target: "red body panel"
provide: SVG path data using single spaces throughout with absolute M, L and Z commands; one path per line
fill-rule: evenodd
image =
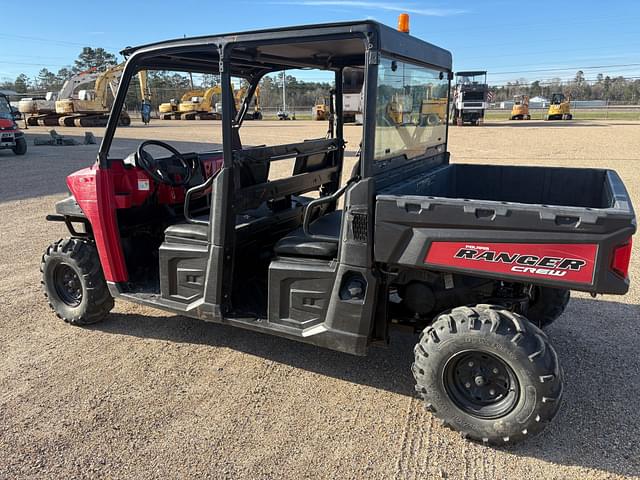
M 106 280 L 113 282 L 124 282 L 128 280 L 128 275 L 120 238 L 116 214 L 117 210 L 141 206 L 156 188 L 155 184 L 143 170 L 137 167 L 127 169 L 121 161 L 113 161 L 109 169 L 99 169 L 94 166 L 77 171 L 67 177 L 67 185 L 91 225 Z M 163 204 L 183 203 L 185 191 L 184 187 L 172 187 L 162 184 L 157 186 L 157 203 Z M 200 160 L 207 178 L 222 167 L 222 156 L 216 155 Z
M 460 268 L 471 271 L 498 273 L 513 276 L 532 278 L 546 278 L 561 282 L 593 284 L 597 251 L 597 244 L 545 244 L 499 243 L 432 242 L 423 262 L 430 265 Z

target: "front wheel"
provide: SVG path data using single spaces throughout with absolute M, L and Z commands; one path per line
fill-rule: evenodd
M 15 155 L 25 155 L 27 151 L 27 143 L 25 137 L 21 137 L 16 139 L 16 144 L 12 149 Z
M 424 400 L 426 408 L 441 420 L 442 424 L 459 431 L 466 438 L 495 445 L 521 441 L 542 431 L 557 413 L 561 402 L 562 390 L 562 374 L 555 351 L 549 343 L 546 335 L 524 317 L 497 306 L 479 305 L 473 307 L 459 307 L 439 316 L 433 324 L 425 329 L 415 349 L 415 360 L 412 369 L 416 382 L 416 389 Z
M 131 122 L 131 119 L 129 115 L 125 113 L 124 113 L 120 115 L 119 120 L 119 125 L 122 126 L 130 126 Z
M 41 260 L 42 288 L 50 306 L 57 316 L 67 322 L 74 325 L 86 325 L 98 322 L 104 318 L 114 306 L 114 300 L 107 287 L 96 247 L 92 242 L 82 239 L 73 238 L 60 240 L 50 245 L 46 250 Z

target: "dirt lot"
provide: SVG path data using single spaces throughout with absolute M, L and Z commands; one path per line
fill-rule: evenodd
M 544 434 L 520 446 L 496 450 L 469 443 L 437 424 L 414 396 L 410 368 L 414 336 L 396 333 L 389 348 L 373 348 L 368 357 L 358 358 L 255 333 L 200 322 L 121 302 L 107 321 L 90 328 L 75 328 L 62 323 L 49 311 L 40 292 L 38 267 L 42 250 L 51 241 L 64 235 L 63 227 L 43 221 L 55 201 L 65 196 L 64 176 L 94 160 L 97 146 L 34 147 L 30 139 L 46 129 L 30 128 L 29 154 L 21 158 L 0 151 L 0 360 L 0 478 L 362 478 L 567 479 L 640 477 L 640 356 L 637 349 L 640 342 L 640 240 L 634 248 L 631 272 L 636 281 L 627 297 L 575 295 L 565 315 L 548 331 L 566 372 L 566 387 L 562 412 Z M 636 205 L 640 207 L 640 123 L 574 122 L 552 124 L 541 122 L 499 123 L 450 131 L 452 161 L 606 167 L 615 168 L 622 176 Z M 149 127 L 137 125 L 122 130 L 117 150 L 128 154 L 142 138 L 162 138 L 184 149 L 203 148 L 192 142 L 219 141 L 219 137 L 203 129 L 195 132 L 190 122 L 156 122 Z M 245 124 L 244 141 L 248 144 L 272 143 L 314 136 L 317 123 L 264 121 Z M 347 127 L 352 153 L 360 140 L 359 127 Z M 59 133 L 80 134 L 77 129 L 60 129 Z

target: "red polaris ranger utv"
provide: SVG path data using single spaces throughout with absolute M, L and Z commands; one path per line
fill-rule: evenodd
M 27 151 L 27 143 L 23 133 L 19 128 L 15 120 L 15 113 L 10 104 L 9 100 L 4 93 L 0 93 L 0 150 L 5 149 L 11 149 L 15 155 L 25 155 Z
M 542 329 L 563 312 L 571 289 L 594 293 L 624 294 L 629 289 L 628 268 L 636 223 L 630 199 L 618 175 L 612 170 L 451 163 L 447 147 L 447 119 L 452 61 L 450 52 L 370 20 L 265 30 L 173 40 L 124 50 L 128 59 L 95 165 L 68 176 L 69 198 L 56 204 L 56 212 L 47 219 L 66 222 L 71 236 L 48 247 L 42 259 L 43 289 L 53 310 L 65 321 L 79 326 L 104 319 L 117 298 L 208 321 L 232 325 L 363 356 L 372 342 L 387 342 L 392 325 L 409 325 L 419 332 L 413 367 L 417 391 L 433 414 L 468 438 L 494 444 L 518 441 L 540 432 L 559 411 L 563 377 L 556 353 Z M 142 142 L 130 155 L 111 145 L 129 84 L 139 70 L 173 70 L 219 75 L 222 89 L 222 150 L 199 152 L 180 151 L 160 139 Z M 328 134 L 296 143 L 261 146 L 243 146 L 243 122 L 262 77 L 293 68 L 328 70 L 335 80 Z M 343 72 L 348 68 L 364 69 L 364 100 L 361 150 L 349 179 L 341 183 L 345 152 L 342 106 Z M 249 82 L 245 100 L 235 107 L 232 77 Z M 270 180 L 270 169 L 290 161 L 290 176 Z

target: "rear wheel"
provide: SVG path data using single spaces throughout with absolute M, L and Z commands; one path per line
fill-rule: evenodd
M 545 328 L 555 321 L 565 311 L 570 299 L 570 291 L 565 289 L 560 289 L 548 287 L 533 287 L 532 296 L 527 313 L 527 318 L 536 325 L 541 328 Z
M 88 240 L 73 238 L 59 240 L 48 247 L 42 258 L 41 265 L 42 278 L 41 282 L 44 293 L 50 306 L 58 316 L 66 322 L 76 325 L 85 325 L 95 323 L 103 319 L 114 306 L 114 301 L 108 290 L 95 246 Z
M 27 151 L 27 143 L 25 137 L 21 137 L 16 139 L 16 144 L 12 149 L 13 153 L 17 155 L 25 155 Z
M 562 393 L 562 374 L 556 354 L 545 334 L 522 316 L 497 306 L 479 305 L 474 307 L 460 307 L 439 316 L 434 323 L 423 332 L 415 350 L 415 362 L 412 369 L 417 384 L 416 389 L 424 400 L 426 408 L 441 420 L 442 424 L 459 431 L 466 438 L 490 444 L 501 444 L 520 441 L 543 430 L 559 410 Z

